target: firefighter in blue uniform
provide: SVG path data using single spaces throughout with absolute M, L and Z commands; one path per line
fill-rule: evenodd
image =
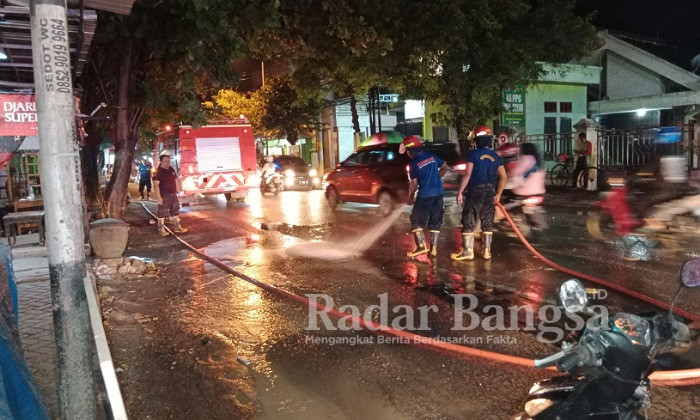
M 411 159 L 409 165 L 410 185 L 408 197 L 408 205 L 413 204 L 411 216 L 412 231 L 416 245 L 415 250 L 407 253 L 408 258 L 429 253 L 433 257 L 437 255 L 437 246 L 438 238 L 443 219 L 443 187 L 441 178 L 448 168 L 445 162 L 437 156 L 424 150 L 421 140 L 416 136 L 408 136 L 400 145 L 399 152 L 408 154 Z M 427 248 L 424 232 L 426 228 L 430 230 L 430 249 Z
M 488 126 L 480 126 L 474 130 L 473 135 L 477 147 L 468 154 L 466 168 L 458 192 L 457 201 L 460 206 L 464 205 L 462 213 L 462 248 L 461 252 L 451 254 L 451 259 L 459 261 L 474 259 L 474 230 L 477 220 L 480 220 L 483 234 L 483 259 L 491 260 L 491 250 L 495 209 L 495 203 L 499 202 L 507 180 L 507 176 L 501 157 L 491 149 L 493 141 L 493 136 L 491 130 Z

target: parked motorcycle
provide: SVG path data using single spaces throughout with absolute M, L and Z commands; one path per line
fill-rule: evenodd
M 274 172 L 262 177 L 260 187 L 261 194 L 271 193 L 277 195 L 283 188 L 284 180 L 281 174 L 277 172 Z
M 650 406 L 651 394 L 649 375 L 654 371 L 663 352 L 676 346 L 681 347 L 689 345 L 690 337 L 688 326 L 674 319 L 672 304 L 670 313 L 660 313 L 644 317 L 627 313 L 618 313 L 608 318 L 598 318 L 600 324 L 594 327 L 588 326 L 573 345 L 564 345 L 562 351 L 546 358 L 535 361 L 536 367 L 556 366 L 559 371 L 568 374 L 536 383 L 530 390 L 524 408 L 525 412 L 515 417 L 520 420 L 577 419 L 615 419 L 624 420 L 644 418 L 644 411 Z M 587 309 L 588 301 L 585 288 L 578 280 L 572 279 L 562 284 L 558 293 L 561 304 L 569 313 L 583 313 Z M 686 261 L 681 270 L 681 284 L 674 303 L 684 288 L 700 287 L 700 257 Z

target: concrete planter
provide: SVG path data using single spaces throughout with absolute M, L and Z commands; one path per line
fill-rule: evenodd
M 90 224 L 90 242 L 94 253 L 98 258 L 105 259 L 111 259 L 120 258 L 126 248 L 128 240 L 129 225 L 121 220 L 108 218 L 95 221 Z

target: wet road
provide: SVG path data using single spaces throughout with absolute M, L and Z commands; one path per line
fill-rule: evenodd
M 272 418 L 506 418 L 522 410 L 522 402 L 533 381 L 547 377 L 548 373 L 476 359 L 462 358 L 403 343 L 380 343 L 379 337 L 332 321 L 332 331 L 319 320 L 319 330 L 310 329 L 309 309 L 261 290 L 187 254 L 170 238 L 131 242 L 132 252 L 170 262 L 163 277 L 176 279 L 164 293 L 170 294 L 167 307 L 159 308 L 169 327 L 178 330 L 177 347 L 214 343 L 206 348 L 183 352 L 195 356 L 174 358 L 184 369 L 190 364 L 200 372 L 192 386 L 210 388 L 211 392 L 199 391 L 201 403 L 188 413 L 168 409 L 168 401 L 177 406 L 179 392 L 163 392 L 155 397 L 165 401 L 157 410 L 137 398 L 126 399 L 131 412 L 154 417 L 224 418 L 245 417 Z M 336 261 L 288 256 L 284 250 L 307 242 L 352 243 L 383 220 L 371 206 L 345 204 L 333 212 L 327 207 L 321 191 L 287 192 L 273 197 L 251 196 L 246 203 L 226 203 L 223 198 L 206 200 L 187 209 L 182 221 L 191 231 L 182 238 L 250 276 L 298 294 L 323 294 L 332 297 L 334 308 L 354 304 L 362 313 L 372 305 L 380 305 L 384 293 L 388 308 L 403 307 L 382 321 L 402 326 L 414 324 L 424 336 L 458 339 L 473 347 L 530 358 L 543 357 L 559 349 L 537 338 L 556 339 L 552 321 L 535 316 L 529 332 L 525 311 L 505 317 L 507 330 L 486 331 L 492 324 L 485 321 L 488 304 L 505 309 L 518 304 L 537 314 L 543 304 L 552 303 L 557 286 L 569 277 L 547 267 L 534 258 L 515 238 L 496 233 L 492 261 L 452 262 L 449 258 L 459 236 L 458 231 L 448 226 L 443 229 L 439 244 L 440 254 L 434 263 L 407 260 L 405 253 L 412 245 L 407 218 L 403 216 L 358 258 Z M 547 208 L 551 228 L 533 241 L 534 246 L 557 263 L 595 275 L 670 302 L 677 288 L 680 264 L 700 248 L 697 237 L 664 238 L 652 261 L 636 262 L 623 261 L 614 245 L 595 242 L 586 235 L 584 206 L 559 205 Z M 651 413 L 654 418 L 698 418 L 698 388 L 656 388 Z M 454 297 L 455 293 L 471 293 L 479 299 L 476 311 L 484 313 L 479 328 L 455 332 Z M 611 291 L 605 302 L 613 311 L 650 312 L 655 308 Z M 700 314 L 697 290 L 684 294 L 677 305 Z M 432 305 L 437 308 L 423 320 L 416 308 Z M 682 356 L 681 363 L 697 363 L 697 352 Z M 144 218 L 133 223 L 145 233 L 151 231 Z M 161 348 L 169 340 L 161 337 Z

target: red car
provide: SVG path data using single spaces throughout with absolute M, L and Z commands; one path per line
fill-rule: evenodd
M 334 209 L 343 201 L 363 203 L 378 204 L 382 215 L 389 215 L 397 204 L 406 202 L 409 185 L 407 170 L 409 159 L 407 155 L 403 155 L 398 152 L 399 144 L 385 144 L 387 143 L 360 148 L 325 177 L 324 182 L 325 193 L 330 207 Z M 453 143 L 426 143 L 425 147 L 429 152 L 434 153 L 447 162 L 453 169 L 447 173 L 443 179 L 445 190 L 458 189 L 461 165 Z

